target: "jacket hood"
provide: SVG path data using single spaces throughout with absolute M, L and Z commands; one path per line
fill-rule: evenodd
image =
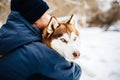
M 0 30 L 0 55 L 3 54 L 1 55 L 5 55 L 11 51 L 25 44 L 27 44 L 34 41 L 41 41 L 42 38 L 41 35 L 42 34 L 40 30 L 32 25 L 32 24 L 26 21 L 18 12 L 12 11 L 11 11 L 10 15 L 8 17 L 6 24 L 4 24 Z

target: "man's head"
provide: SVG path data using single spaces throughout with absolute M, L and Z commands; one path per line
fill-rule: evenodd
M 39 27 L 41 26 L 42 27 L 45 25 L 41 25 L 42 24 L 46 23 L 45 24 L 48 22 L 48 21 L 50 17 L 47 15 L 46 16 L 46 12 L 49 8 L 47 4 L 42 0 L 11 0 L 11 11 L 15 11 L 19 12 L 22 17 L 27 21 L 32 24 L 36 23 L 34 24 L 37 25 L 38 28 L 38 25 L 40 25 Z M 44 22 L 43 20 L 44 18 Z M 40 24 L 38 24 L 39 22 Z M 40 19 L 41 18 L 43 19 Z

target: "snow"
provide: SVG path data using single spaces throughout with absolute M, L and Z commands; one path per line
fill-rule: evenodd
M 114 1 L 118 1 L 120 4 L 120 0 L 97 0 L 99 9 L 103 12 L 104 12 L 108 11 L 111 7 L 111 3 Z
M 120 20 L 116 22 L 110 26 L 109 30 L 120 31 Z
M 102 29 L 98 28 L 83 28 L 79 27 L 80 29 L 80 50 L 81 56 L 79 60 L 82 64 L 83 67 L 83 64 L 86 70 L 87 68 L 86 72 L 83 69 L 82 73 L 82 77 L 81 75 L 80 80 L 120 80 L 120 49 L 120 21 L 118 21 L 111 26 L 108 31 L 103 31 Z M 68 16 L 64 17 L 58 18 L 58 21 L 63 21 L 67 19 L 68 20 L 70 16 Z M 95 76 L 93 77 L 87 75 L 86 73 L 87 71 L 89 75 L 89 72 L 95 74 Z
M 111 7 L 111 2 L 115 0 L 97 0 L 98 2 L 98 6 L 100 10 L 104 12 L 108 11 Z
M 77 5 L 81 5 L 82 4 L 78 1 L 72 0 L 65 0 L 66 2 Z
M 86 67 L 92 71 L 93 71 L 93 73 L 97 76 L 91 77 L 89 76 L 84 73 L 84 70 L 80 80 L 120 80 L 120 57 L 119 59 L 120 55 L 120 32 L 112 31 L 108 31 L 106 32 L 99 28 L 81 28 L 80 31 L 80 44 L 81 58 L 78 60 L 81 60 L 82 63 L 86 65 Z
M 89 70 L 86 72 L 91 72 L 96 75 L 94 77 L 88 76 L 84 70 L 83 69 L 82 75 L 80 79 L 81 80 L 120 80 L 120 28 L 119 24 L 120 26 L 120 21 L 119 21 L 115 23 L 108 29 L 110 30 L 106 31 L 101 30 L 103 29 L 97 28 L 81 28 L 80 26 L 80 50 L 81 56 L 79 60 L 81 63 L 82 61 L 82 65 L 84 65 L 85 69 Z M 67 15 L 66 17 L 58 18 L 58 21 L 63 21 L 69 18 Z

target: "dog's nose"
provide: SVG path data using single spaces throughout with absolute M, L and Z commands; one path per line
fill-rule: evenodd
M 80 52 L 77 51 L 73 53 L 73 56 L 76 58 L 80 57 Z

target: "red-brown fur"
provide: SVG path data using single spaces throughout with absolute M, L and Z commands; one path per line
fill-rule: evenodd
M 59 23 L 59 26 L 57 27 L 49 38 L 47 38 L 48 35 L 47 30 L 47 26 L 43 31 L 42 38 L 44 39 L 42 39 L 45 44 L 50 47 L 52 45 L 50 44 L 51 40 L 52 40 L 62 36 L 65 32 L 66 33 L 70 34 L 71 32 L 75 32 L 77 36 L 78 35 L 79 37 L 79 33 L 74 26 L 74 25 L 69 23 L 69 21 L 65 23 Z

